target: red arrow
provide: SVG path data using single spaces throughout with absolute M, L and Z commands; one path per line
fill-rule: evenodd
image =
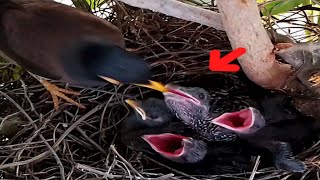
M 235 64 L 228 64 L 233 61 L 237 58 L 246 53 L 246 49 L 244 48 L 238 48 L 221 58 L 220 57 L 220 50 L 214 50 L 210 51 L 210 54 L 209 69 L 212 71 L 232 72 L 236 72 L 240 70 L 240 66 Z

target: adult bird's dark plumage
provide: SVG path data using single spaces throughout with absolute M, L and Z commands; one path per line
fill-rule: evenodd
M 120 132 L 122 142 L 133 149 L 144 152 L 158 159 L 159 154 L 166 160 L 166 164 L 170 164 L 174 167 L 187 172 L 188 173 L 207 174 L 222 173 L 234 173 L 241 172 L 247 169 L 250 162 L 250 154 L 245 152 L 242 153 L 239 144 L 226 144 L 222 142 L 212 143 L 203 141 L 194 136 L 196 133 L 179 120 L 175 118 L 173 113 L 168 108 L 163 100 L 152 98 L 141 101 L 126 100 L 126 102 L 136 111 L 128 116 L 122 123 Z
M 115 80 L 124 83 L 147 83 L 151 76 L 149 65 L 141 58 L 125 50 L 125 42 L 121 31 L 115 26 L 105 20 L 76 8 L 52 1 L 16 0 L 0 0 L 0 55 L 9 60 L 13 61 L 38 77 L 38 79 L 47 89 L 53 97 L 56 110 L 58 106 L 57 99 L 60 97 L 80 107 L 85 107 L 62 94 L 79 94 L 71 91 L 66 91 L 46 81 L 46 79 L 57 80 L 75 85 L 86 87 L 91 87 L 103 85 L 109 80 Z

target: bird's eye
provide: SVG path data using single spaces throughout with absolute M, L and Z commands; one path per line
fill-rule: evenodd
M 149 116 L 151 119 L 155 119 L 159 117 L 157 114 L 152 114 Z
M 197 96 L 199 99 L 204 99 L 205 95 L 202 93 L 198 93 Z

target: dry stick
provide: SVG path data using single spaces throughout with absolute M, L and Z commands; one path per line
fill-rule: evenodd
M 32 125 L 36 131 L 39 130 L 37 126 L 32 119 L 20 105 L 15 102 L 12 98 L 5 93 L 1 91 L 0 90 L 0 94 L 6 97 L 9 101 L 15 105 L 17 109 L 19 109 L 22 114 L 27 118 Z M 57 155 L 46 140 L 43 136 L 39 133 L 40 138 L 42 139 L 43 143 L 45 143 L 51 152 L 54 156 L 56 160 L 58 165 L 59 165 L 60 172 L 61 174 L 61 178 L 64 180 L 65 178 L 64 173 L 64 169 L 62 164 L 58 156 Z
M 124 159 L 117 151 L 114 146 L 115 145 L 111 145 L 110 148 L 126 165 L 135 173 L 140 177 L 143 179 L 145 178 L 135 169 L 134 168 L 131 164 Z
M 99 145 L 89 137 L 86 135 L 86 134 L 81 128 L 77 127 L 76 128 L 82 136 L 86 139 L 94 146 L 104 155 L 105 155 L 107 154 L 105 150 Z
M 144 157 L 149 160 L 157 164 L 170 170 L 176 173 L 189 178 L 195 180 L 199 180 L 198 178 L 192 177 L 192 176 L 177 170 L 170 167 L 166 165 L 155 160 L 144 154 L 143 155 Z
M 76 166 L 77 169 L 82 170 L 103 176 L 106 178 L 128 178 L 127 176 L 119 175 L 113 175 L 109 174 L 109 173 L 94 169 L 93 167 L 86 165 L 77 163 Z M 167 175 L 163 175 L 157 178 L 148 178 L 146 179 L 159 180 L 165 180 L 170 178 L 174 176 L 173 174 L 165 174 Z M 135 179 L 139 179 L 141 178 L 137 178 Z
M 65 173 L 63 165 L 59 157 L 56 153 L 55 151 L 46 140 L 40 132 L 39 136 L 43 141 L 46 145 L 49 150 L 53 155 L 56 160 L 60 170 L 61 178 L 63 180 L 67 179 L 65 177 Z
M 66 130 L 53 146 L 53 149 L 56 150 L 57 148 L 67 135 L 77 126 L 84 120 L 102 108 L 105 104 L 105 103 L 102 104 L 97 106 L 93 109 L 83 116 Z M 15 162 L 2 165 L 0 165 L 0 169 L 10 168 L 13 167 L 27 164 L 31 163 L 35 161 L 39 161 L 46 157 L 51 152 L 47 151 L 46 151 L 30 159 L 23 161 Z M 4 92 L 0 91 L 0 95 L 1 94 Z
M 224 27 L 219 13 L 209 10 L 204 9 L 200 7 L 193 6 L 182 2 L 180 2 L 177 0 L 123 0 L 118 0 L 120 1 L 131 6 L 147 9 L 159 12 L 169 16 L 172 16 L 181 19 L 198 23 L 211 27 L 212 27 L 218 30 L 224 30 Z
M 55 150 L 54 150 L 43 136 L 40 132 L 39 135 L 39 136 L 43 142 L 47 147 L 49 150 L 53 155 L 56 160 L 57 164 L 58 164 L 61 176 L 61 179 L 63 180 L 67 179 L 65 177 L 65 175 L 64 167 L 58 155 L 56 154 Z M 43 117 L 41 113 L 40 116 L 40 121 L 41 121 Z
M 93 114 L 101 109 L 106 103 L 107 102 L 103 103 L 99 105 L 98 105 L 87 113 L 80 118 L 65 131 L 57 141 L 54 145 L 53 148 L 56 149 L 69 133 L 79 125 L 83 121 L 89 117 Z
M 260 156 L 258 156 L 255 162 L 255 164 L 251 174 L 249 180 L 254 180 L 255 175 L 257 171 L 258 167 L 260 163 Z
M 24 81 L 20 79 L 20 81 L 22 85 L 24 91 L 24 95 L 27 100 L 29 103 L 31 107 L 31 111 L 34 111 L 38 117 L 39 115 L 39 114 L 35 109 L 35 108 L 28 95 L 27 88 L 27 87 Z

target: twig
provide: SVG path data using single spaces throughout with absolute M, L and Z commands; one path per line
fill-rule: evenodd
M 31 107 L 31 111 L 33 111 L 39 116 L 38 112 L 34 110 L 36 109 L 35 108 L 28 95 L 27 88 L 26 84 L 25 83 L 21 78 L 20 81 L 24 90 L 24 95 L 27 100 L 29 103 Z
M 46 140 L 41 133 L 40 135 L 39 133 L 39 137 L 42 139 L 43 143 L 45 143 L 49 150 L 53 155 L 55 159 L 56 160 L 60 170 L 61 178 L 63 180 L 67 179 L 65 177 L 65 173 L 63 165 L 59 157 L 56 153 L 55 151 Z
M 198 180 L 200 179 L 191 176 L 182 172 L 172 168 L 161 163 L 151 158 L 144 154 L 143 156 L 147 158 L 147 159 L 156 163 L 162 166 L 163 167 L 164 167 L 170 170 L 186 177 L 190 178 L 191 179 Z
M 86 139 L 94 146 L 104 155 L 105 155 L 107 154 L 105 150 L 99 145 L 94 141 L 86 135 L 86 134 L 81 128 L 77 127 L 76 128 L 85 139 Z
M 61 136 L 53 146 L 52 146 L 54 150 L 56 150 L 60 144 L 69 133 L 84 120 L 93 114 L 97 111 L 101 109 L 105 103 L 102 104 L 97 106 L 93 109 L 83 116 L 77 121 L 68 128 Z M 46 157 L 49 153 L 50 155 L 50 151 L 46 151 L 30 159 L 23 161 L 15 162 L 2 165 L 0 165 L 0 169 L 3 169 L 18 166 L 27 164 L 31 163 L 35 161 L 39 161 Z M 1 91 L 0 90 L 0 94 L 4 95 L 9 99 L 10 97 Z M 28 114 L 26 115 L 30 118 L 28 115 Z M 22 111 L 24 111 L 23 108 Z
M 133 166 L 122 157 L 117 151 L 114 146 L 115 145 L 111 145 L 110 148 L 113 152 L 114 153 L 127 165 L 130 169 L 140 177 L 143 179 L 145 178 L 137 171 L 137 170 L 133 168 Z
M 166 180 L 170 178 L 174 177 L 174 174 L 170 173 L 171 174 L 167 174 L 157 178 L 152 179 L 154 180 Z
M 95 169 L 94 168 L 87 165 L 82 164 L 78 163 L 76 164 L 76 168 L 82 171 L 84 170 L 88 172 L 100 175 L 104 177 L 104 178 L 108 178 L 112 179 L 117 178 L 130 178 L 129 176 L 119 175 L 114 175 L 110 174 L 107 172 L 105 172 Z M 157 178 L 147 178 L 135 177 L 135 179 L 139 179 L 156 180 L 166 180 L 174 176 L 173 174 L 167 174 L 162 176 L 161 176 Z
M 161 13 L 181 19 L 198 23 L 211 27 L 212 27 L 218 30 L 224 30 L 224 29 L 220 15 L 220 14 L 213 11 L 194 6 L 181 2 L 177 0 L 160 0 L 162 1 L 156 0 L 119 0 L 126 4 L 136 7 L 147 9 L 160 12 Z
M 247 180 L 254 180 L 255 175 L 257 171 L 260 161 L 260 157 L 259 155 L 256 159 L 255 164 L 249 179 Z
M 61 136 L 54 145 L 53 148 L 56 149 L 69 133 L 79 125 L 80 125 L 82 121 L 83 121 L 93 114 L 100 110 L 106 103 L 101 103 L 103 104 L 98 105 L 87 113 L 80 118 L 67 129 Z

